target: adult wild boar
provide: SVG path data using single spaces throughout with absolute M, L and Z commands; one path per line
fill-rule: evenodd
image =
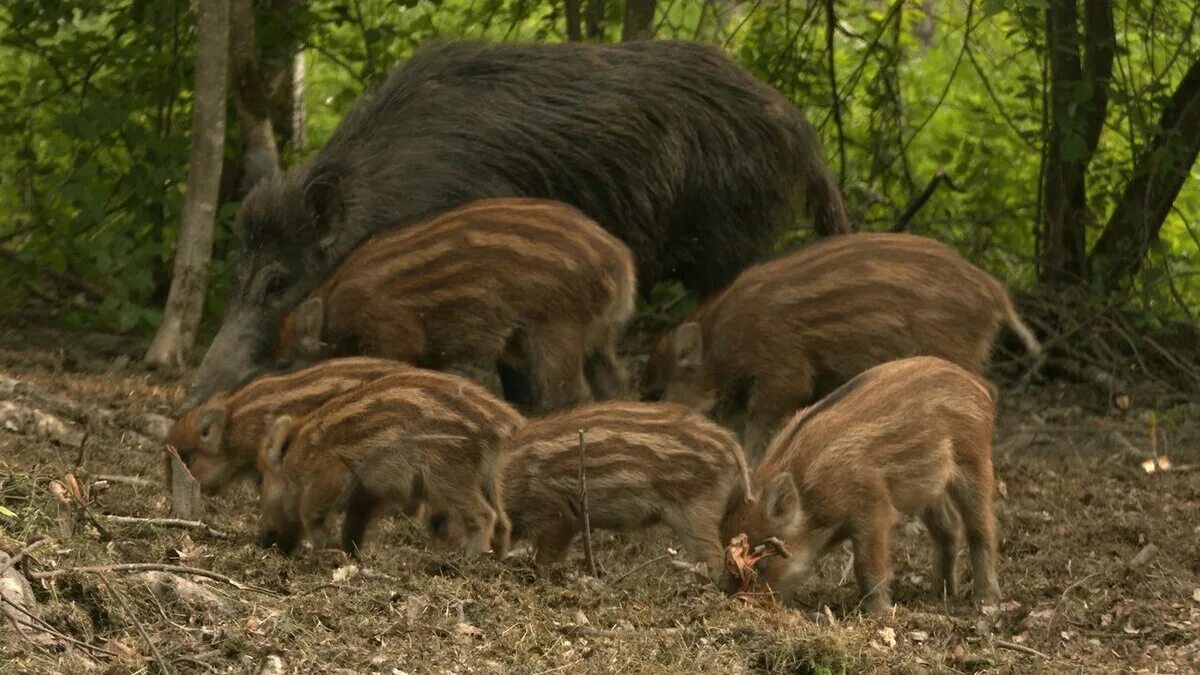
M 276 329 L 285 312 L 313 290 L 357 245 L 376 232 L 405 226 L 479 198 L 518 196 L 549 198 L 575 205 L 629 245 L 639 262 L 638 276 L 644 290 L 663 277 L 676 277 L 704 293 L 720 287 L 772 244 L 777 233 L 792 222 L 794 197 L 801 195 L 819 233 L 848 231 L 844 202 L 824 160 L 819 141 L 802 114 L 779 93 L 750 75 L 715 47 L 692 43 L 647 41 L 617 45 L 448 43 L 422 47 L 344 119 L 327 144 L 307 165 L 282 178 L 261 183 L 246 197 L 238 217 L 240 236 L 229 301 L 220 331 L 206 354 L 186 399 L 189 405 L 246 380 L 270 360 Z
M 976 601 L 994 602 L 1000 594 L 995 572 L 996 550 L 992 496 L 994 481 L 991 445 L 995 406 L 985 382 L 956 365 L 935 357 L 917 357 L 888 362 L 862 373 L 813 406 L 798 412 L 776 437 L 752 479 L 754 500 L 734 493 L 720 530 L 723 543 L 743 533 L 752 546 L 776 538 L 791 552 L 789 557 L 765 557 L 756 564 L 759 580 L 788 600 L 816 558 L 848 539 L 853 546 L 855 575 L 868 612 L 881 613 L 890 608 L 890 535 L 897 513 L 921 515 L 934 542 L 935 592 L 952 596 L 956 593 L 955 565 L 960 517 L 970 554 Z
M 623 395 L 628 377 L 616 350 L 636 307 L 635 263 L 627 246 L 574 207 L 548 199 L 510 198 L 475 201 L 408 227 L 377 235 L 351 253 L 341 267 L 284 318 L 275 354 L 281 365 L 342 354 L 363 354 L 390 358 L 469 377 L 501 396 L 500 366 L 524 369 L 532 385 L 532 409 L 544 411 L 600 397 L 613 398 Z
M 954 250 L 930 238 L 904 234 L 858 233 L 823 240 L 777 259 L 747 269 L 729 288 L 700 307 L 690 318 L 658 342 L 648 364 L 644 386 L 648 397 L 661 397 L 711 412 L 717 421 L 736 427 L 744 412 L 743 444 L 749 460 L 755 464 L 776 429 L 798 408 L 808 404 L 871 367 L 895 359 L 923 355 L 942 357 L 976 374 L 983 374 L 994 340 L 1002 323 L 1015 332 L 1033 355 L 1041 351 L 1037 339 L 1020 320 L 1002 283 L 963 259 Z

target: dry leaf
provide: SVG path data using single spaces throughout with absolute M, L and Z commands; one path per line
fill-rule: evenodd
M 1192 595 L 1192 599 L 1197 602 L 1200 602 L 1200 588 L 1196 588 L 1195 590 L 1194 588 Z
M 884 627 L 877 632 L 879 636 L 888 647 L 894 647 L 897 641 L 895 631 L 892 627 Z
M 1128 634 L 1132 635 L 1136 635 L 1143 632 L 1136 628 L 1130 623 L 1126 623 L 1123 627 L 1123 631 Z
M 464 622 L 458 622 L 455 627 L 457 635 L 466 638 L 481 638 L 485 635 L 483 630 L 471 624 Z
M 928 640 L 929 634 L 925 631 L 921 631 L 911 631 L 907 633 L 907 637 L 912 641 L 918 643 L 924 642 Z
M 357 575 L 359 571 L 358 565 L 347 565 L 335 569 L 332 574 L 332 581 L 336 583 L 344 581 Z
M 996 483 L 996 487 L 999 494 L 1003 499 L 1008 499 L 1008 494 L 1007 487 L 1005 481 L 999 479 Z
M 56 480 L 52 480 L 49 484 L 49 489 L 51 492 L 60 503 L 64 505 L 71 505 L 71 499 L 66 485 L 60 481 Z
M 1144 460 L 1141 464 L 1143 471 L 1147 473 L 1151 473 L 1169 471 L 1173 468 L 1173 464 L 1169 458 L 1165 456 L 1158 456 L 1157 458 Z
M 244 628 L 245 632 L 253 634 L 257 634 L 260 633 L 260 627 L 261 623 L 260 620 L 252 616 L 245 621 Z
M 790 556 L 786 549 L 781 541 L 773 537 L 751 549 L 746 535 L 742 533 L 732 538 L 725 551 L 725 567 L 727 572 L 739 581 L 738 593 L 744 593 L 750 590 L 757 575 L 754 566 L 759 560 L 773 555 Z

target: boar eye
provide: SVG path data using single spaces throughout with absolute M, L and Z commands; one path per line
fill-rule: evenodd
M 264 296 L 269 297 L 279 295 L 288 287 L 288 280 L 287 276 L 281 273 L 275 273 L 268 277 L 267 281 L 264 287 Z

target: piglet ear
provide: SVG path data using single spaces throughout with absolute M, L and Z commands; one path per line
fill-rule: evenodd
M 790 522 L 797 518 L 800 513 L 800 503 L 798 489 L 791 473 L 783 472 L 773 477 L 767 484 L 763 493 L 763 501 L 768 514 L 772 519 L 779 523 Z
M 263 450 L 265 466 L 268 470 L 275 470 L 281 466 L 284 450 L 289 440 L 294 425 L 291 416 L 283 415 L 274 420 L 265 440 L 265 446 Z
M 677 327 L 674 333 L 672 344 L 674 359 L 678 365 L 686 367 L 694 367 L 703 364 L 703 349 L 701 328 L 698 322 L 688 321 Z
M 324 303 L 320 297 L 312 297 L 305 300 L 297 307 L 294 328 L 297 334 L 296 338 L 303 351 L 311 356 L 319 352 L 322 337 L 324 314 Z
M 211 452 L 219 452 L 221 445 L 227 417 L 227 412 L 224 405 L 218 405 L 203 411 L 199 416 L 196 425 L 196 430 L 205 449 Z

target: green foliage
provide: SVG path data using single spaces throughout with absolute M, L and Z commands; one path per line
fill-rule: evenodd
M 658 37 L 703 40 L 722 45 L 753 72 L 796 102 L 818 129 L 857 220 L 864 229 L 888 230 L 940 169 L 960 191 L 941 186 L 911 221 L 910 230 L 951 242 L 972 259 L 1020 287 L 1036 280 L 1042 155 L 1045 139 L 1044 14 L 1050 0 L 961 3 L 838 2 L 831 84 L 824 2 L 784 0 L 742 3 L 659 0 Z M 169 282 L 188 162 L 195 18 L 186 0 L 130 0 L 105 4 L 75 0 L 8 0 L 0 9 L 0 180 L 0 303 L 10 307 L 31 294 L 56 300 L 63 322 L 118 331 L 147 331 L 157 324 Z M 284 54 L 302 44 L 306 55 L 307 146 L 288 150 L 284 160 L 294 164 L 320 147 L 355 100 L 424 42 L 437 38 L 561 42 L 566 34 L 562 0 L 310 0 L 293 16 L 283 17 L 259 2 L 256 30 L 262 53 Z M 1096 239 L 1130 179 L 1134 158 L 1153 135 L 1163 105 L 1200 51 L 1196 9 L 1188 3 L 1116 3 L 1117 46 L 1106 126 L 1088 172 L 1089 242 Z M 1165 316 L 1194 314 L 1200 302 L 1200 187 L 1186 184 L 1131 294 L 1131 300 Z M 218 317 L 226 290 L 226 269 L 237 190 L 226 185 L 217 231 L 208 317 Z M 604 40 L 619 39 L 622 5 L 614 0 L 605 3 Z M 1064 152 L 1070 158 L 1085 155 L 1081 127 L 1070 125 Z M 227 167 L 236 165 L 239 152 L 235 114 L 230 116 Z M 678 288 L 667 287 L 651 306 L 685 307 Z M 779 245 L 795 246 L 809 235 L 799 222 Z M 1080 86 L 1076 98 L 1080 110 L 1090 105 L 1091 92 Z

